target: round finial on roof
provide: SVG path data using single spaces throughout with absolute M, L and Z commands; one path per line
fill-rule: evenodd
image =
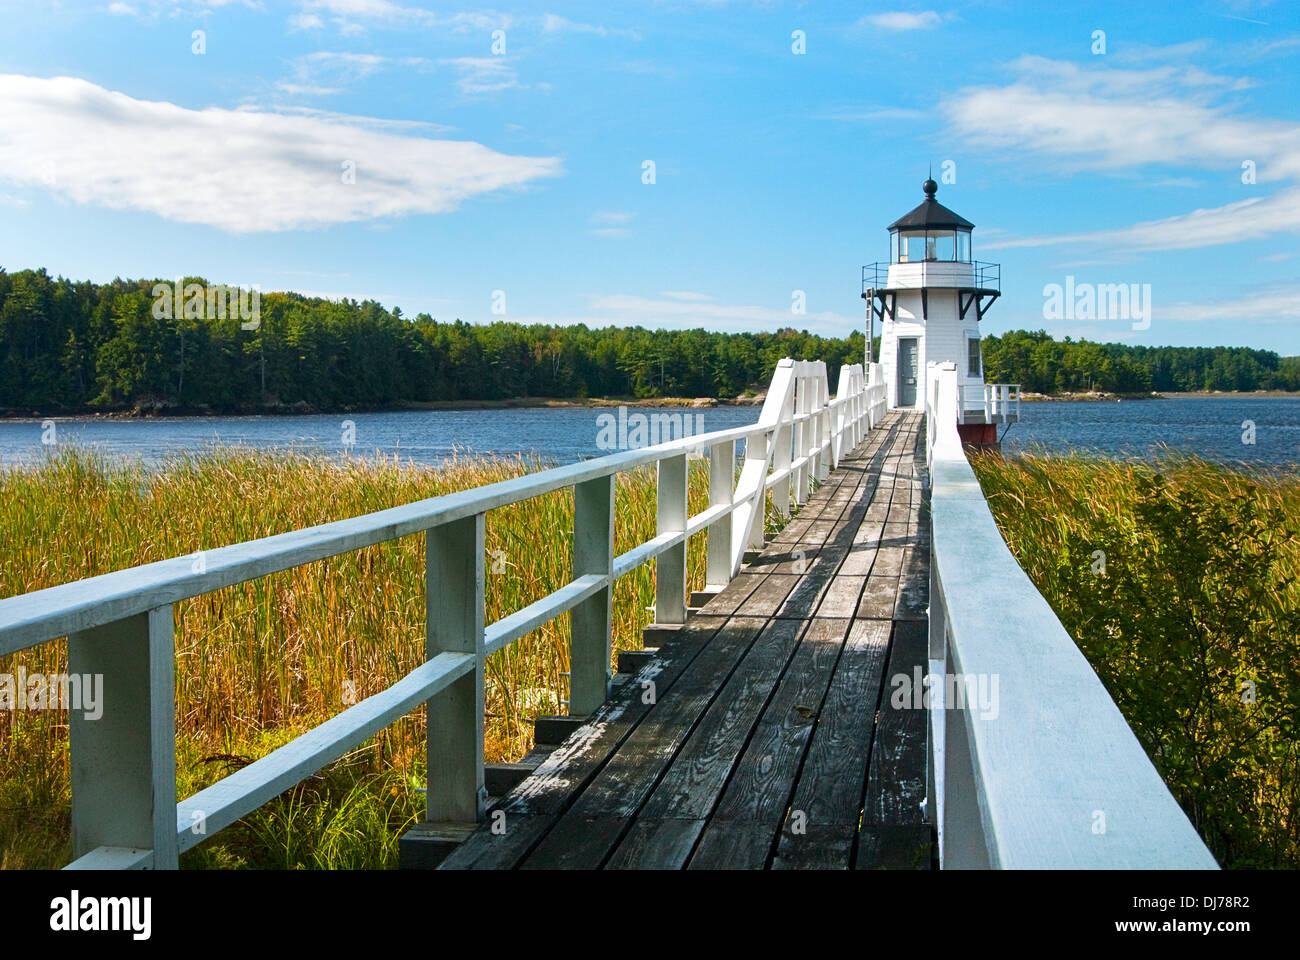
M 932 179 L 927 179 L 923 184 L 923 190 L 927 198 L 928 199 L 933 200 L 937 192 L 937 183 Z

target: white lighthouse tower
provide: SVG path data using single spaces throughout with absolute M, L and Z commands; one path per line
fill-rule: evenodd
M 935 200 L 938 186 L 931 178 L 923 182 L 924 201 L 890 225 L 890 261 L 863 267 L 863 296 L 868 302 L 868 352 L 877 320 L 881 325 L 880 363 L 890 409 L 925 409 L 927 364 L 956 363 L 962 413 L 960 431 L 967 442 L 996 443 L 996 423 L 1009 421 L 1006 393 L 986 389 L 980 346 L 980 320 L 1000 294 L 1000 265 L 972 260 L 971 234 L 975 225 Z

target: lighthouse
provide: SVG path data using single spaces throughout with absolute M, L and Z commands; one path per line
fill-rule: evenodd
M 958 372 L 959 432 L 967 443 L 996 443 L 996 425 L 1018 419 L 1018 386 L 985 384 L 980 341 L 980 322 L 1000 293 L 1000 265 L 972 260 L 972 234 L 974 224 L 937 201 L 938 184 L 927 178 L 922 185 L 924 201 L 888 226 L 891 259 L 863 267 L 862 296 L 867 301 L 868 349 L 878 323 L 881 336 L 879 363 L 890 409 L 925 409 L 928 365 L 936 363 L 955 363 Z

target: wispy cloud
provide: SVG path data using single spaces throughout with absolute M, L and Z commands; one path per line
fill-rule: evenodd
M 462 94 L 469 96 L 479 96 L 521 86 L 517 72 L 505 57 L 490 56 L 488 57 L 465 57 L 442 59 L 440 63 L 455 68 L 459 73 L 456 85 Z
M 26 188 L 47 189 L 79 204 L 150 212 L 170 220 L 214 226 L 232 232 L 276 231 L 453 211 L 468 198 L 501 190 L 518 189 L 563 172 L 559 158 L 505 155 L 473 141 L 435 140 L 376 128 L 374 119 L 246 109 L 190 109 L 168 102 L 139 100 L 80 79 L 0 75 L 0 102 L 6 103 L 6 122 L 0 129 L 0 178 Z M 354 182 L 347 182 L 348 163 L 355 172 Z
M 372 27 L 396 29 L 412 26 L 440 28 L 459 33 L 475 30 L 488 30 L 508 27 L 515 21 L 512 16 L 492 11 L 475 11 L 444 14 L 418 7 L 405 6 L 385 0 L 302 0 L 299 11 L 290 17 L 291 25 L 303 29 L 322 27 L 327 19 L 345 33 L 357 33 Z
M 1259 183 L 1300 180 L 1300 126 L 1294 122 L 1240 117 L 1216 99 L 1224 93 L 1241 89 L 1248 82 L 1179 65 L 1140 70 L 1082 66 L 1027 55 L 1009 65 L 1018 78 L 1006 85 L 968 88 L 942 103 L 951 133 L 970 144 L 1023 156 L 1029 152 L 1052 158 L 1055 168 L 1068 172 L 1087 170 L 1122 172 L 1150 165 L 1164 169 L 1180 166 L 1222 173 L 1241 172 L 1244 157 L 1253 162 Z M 1239 201 L 1115 229 L 984 242 L 985 249 L 1065 243 L 1104 244 L 1134 250 L 1185 249 L 1261 238 L 1277 231 L 1300 231 L 1300 188 L 1288 186 L 1267 197 L 1255 195 Z
M 703 328 L 713 330 L 776 330 L 793 327 L 827 335 L 843 336 L 845 330 L 856 329 L 859 320 L 830 311 L 795 314 L 788 308 L 727 304 L 719 303 L 704 294 L 688 294 L 685 300 L 666 293 L 667 299 L 656 299 L 627 294 L 593 295 L 590 299 L 591 310 L 601 319 L 589 319 L 584 322 L 607 322 L 619 325 L 635 325 L 681 329 Z
M 576 22 L 561 16 L 548 13 L 541 18 L 540 24 L 542 32 L 547 34 L 575 33 L 596 35 L 601 37 L 618 36 L 640 39 L 640 35 L 638 31 L 631 29 L 614 28 L 605 26 Z
M 849 107 L 833 108 L 822 112 L 818 115 L 823 119 L 847 122 L 869 122 L 922 119 L 931 116 L 929 112 L 912 108 L 872 106 L 868 107 Z
M 619 211 L 601 211 L 592 215 L 589 220 L 590 228 L 588 232 L 593 236 L 616 237 L 626 236 L 630 232 L 627 227 L 635 217 L 635 213 Z
M 867 26 L 882 30 L 897 32 L 935 29 L 943 23 L 943 17 L 934 10 L 917 12 L 892 11 L 866 15 L 857 22 L 856 26 Z
M 350 85 L 382 71 L 396 67 L 423 69 L 431 67 L 431 62 L 422 57 L 403 57 L 397 58 L 357 52 L 316 51 L 296 58 L 292 63 L 292 78 L 277 83 L 277 89 L 290 94 L 323 95 L 340 93 Z
M 1283 284 L 1243 295 L 1208 301 L 1192 301 L 1172 303 L 1153 309 L 1153 319 L 1164 319 L 1188 322 L 1232 321 L 1248 320 L 1252 322 L 1271 323 L 1293 322 L 1300 319 L 1300 284 Z

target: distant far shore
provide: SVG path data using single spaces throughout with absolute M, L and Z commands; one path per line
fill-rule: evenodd
M 81 410 L 31 411 L 10 409 L 0 410 L 0 421 L 57 418 L 79 418 L 132 421 L 162 418 L 331 415 L 443 410 L 448 411 L 555 408 L 654 407 L 706 408 L 724 406 L 760 406 L 766 395 L 759 393 L 754 395 L 723 399 L 710 397 L 690 398 L 674 397 L 652 398 L 547 398 L 539 397 L 484 400 L 406 401 L 389 405 L 319 408 L 307 403 L 275 404 L 231 410 L 216 410 L 201 406 L 189 407 L 166 404 L 142 404 L 130 410 L 100 411 Z M 1049 402 L 1091 402 L 1153 400 L 1171 398 L 1300 398 L 1300 391 L 1260 391 L 1201 391 L 1118 394 L 1100 391 L 1047 394 L 1024 392 L 1021 399 L 1026 403 Z
M 318 408 L 305 402 L 274 404 L 231 410 L 214 410 L 204 406 L 190 407 L 167 404 L 141 404 L 130 410 L 98 411 L 84 410 L 30 411 L 10 409 L 0 410 L 0 420 L 27 420 L 49 418 L 83 418 L 130 421 L 177 417 L 300 416 L 440 410 L 453 411 L 498 409 L 636 407 L 663 407 L 706 408 L 722 406 L 759 406 L 766 397 L 761 394 L 726 399 L 709 397 L 693 398 L 666 397 L 662 398 L 513 398 L 492 400 L 403 401 L 389 405 Z
M 1258 390 L 1256 391 L 1185 391 L 1181 392 L 1155 391 L 1148 393 L 1128 393 L 1118 394 L 1101 391 L 1081 392 L 1069 392 L 1057 394 L 1046 394 L 1023 392 L 1020 398 L 1025 402 L 1085 402 L 1131 400 L 1147 400 L 1177 398 L 1215 398 L 1232 399 L 1255 398 L 1300 398 L 1300 391 Z

